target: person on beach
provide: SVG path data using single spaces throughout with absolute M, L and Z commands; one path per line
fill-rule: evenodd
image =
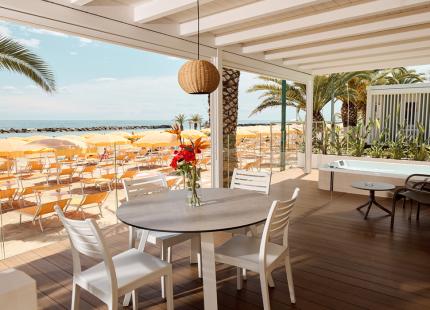
M 102 162 L 104 160 L 109 158 L 110 153 L 107 149 L 105 146 L 103 154 L 100 156 L 100 162 Z

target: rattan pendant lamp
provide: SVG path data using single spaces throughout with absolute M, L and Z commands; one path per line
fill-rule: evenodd
M 200 15 L 199 0 L 197 0 L 197 13 L 198 17 L 197 21 L 198 27 L 197 40 L 198 38 L 197 51 L 197 60 L 191 60 L 185 63 L 180 69 L 178 73 L 178 81 L 182 89 L 189 94 L 208 94 L 214 91 L 218 87 L 220 80 L 220 75 L 216 67 L 211 62 L 204 60 L 200 60 Z

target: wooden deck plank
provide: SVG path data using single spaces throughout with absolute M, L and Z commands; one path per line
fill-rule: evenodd
M 290 243 L 297 303 L 294 307 L 290 303 L 285 273 L 282 268 L 273 272 L 276 288 L 270 290 L 272 309 L 379 309 L 384 310 L 395 309 L 430 309 L 430 229 L 430 209 L 423 209 L 420 223 L 408 220 L 409 209 L 398 208 L 394 232 L 389 230 L 389 217 L 384 217 L 382 212 L 373 209 L 367 221 L 355 208 L 366 197 L 340 193 L 332 194 L 318 190 L 316 182 L 300 177 L 273 185 L 289 194 L 296 185 L 302 188 L 290 229 Z M 35 278 L 38 284 L 39 309 L 70 309 L 72 269 L 72 262 L 68 241 L 61 241 L 54 244 L 6 259 L 0 263 L 0 270 L 14 266 Z M 203 310 L 202 280 L 197 278 L 197 267 L 189 264 L 189 243 L 173 247 L 173 258 L 175 309 Z M 219 263 L 217 270 L 219 309 L 262 310 L 262 303 L 258 276 L 250 273 L 242 291 L 236 291 L 235 269 Z M 160 281 L 155 281 L 139 289 L 139 307 L 147 309 L 165 309 L 165 303 L 160 296 Z M 127 246 L 127 226 L 119 224 L 103 229 L 113 254 L 125 250 Z M 107 309 L 102 303 L 90 294 L 82 292 L 82 309 Z M 159 248 L 149 245 L 146 252 L 159 257 Z M 91 266 L 96 260 L 82 257 L 83 267 Z M 220 233 L 216 235 L 217 244 L 226 239 L 226 234 Z M 382 200 L 388 207 L 390 201 Z

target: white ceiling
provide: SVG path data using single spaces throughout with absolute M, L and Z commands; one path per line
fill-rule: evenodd
M 203 57 L 212 57 L 218 48 L 226 52 L 225 62 L 243 68 L 248 67 L 259 73 L 287 74 L 299 80 L 305 80 L 309 74 L 321 74 L 354 70 L 374 69 L 400 66 L 430 64 L 430 0 L 212 0 L 200 0 L 200 26 Z M 126 45 L 184 57 L 195 57 L 195 48 L 197 25 L 196 0 L 2 0 L 0 7 L 0 16 L 7 18 L 106 40 Z

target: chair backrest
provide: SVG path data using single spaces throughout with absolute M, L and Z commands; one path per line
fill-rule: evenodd
M 243 166 L 243 170 L 249 170 L 253 168 L 257 168 L 261 165 L 262 161 L 261 157 L 260 159 L 259 157 L 258 159 L 252 162 L 247 163 Z
M 121 179 L 130 179 L 134 178 L 138 171 L 136 170 L 128 170 L 122 174 L 120 178 Z
M 426 174 L 411 174 L 405 181 L 405 188 L 416 191 L 424 191 L 429 192 L 430 190 L 430 175 Z
M 15 162 L 12 160 L 8 159 L 5 161 L 0 163 L 0 171 L 5 172 L 9 172 L 13 169 Z
M 0 199 L 12 199 L 14 197 L 17 190 L 17 188 L 8 188 L 6 189 L 0 190 Z
M 74 173 L 76 169 L 74 168 L 66 168 L 61 170 L 60 169 L 59 176 L 64 176 L 64 175 L 68 176 L 72 176 Z
M 55 211 L 63 224 L 68 235 L 71 247 L 73 260 L 73 274 L 75 276 L 82 272 L 79 253 L 92 258 L 103 259 L 111 286 L 112 291 L 116 291 L 117 287 L 117 280 L 111 254 L 106 246 L 106 242 L 96 222 L 92 219 L 87 219 L 83 221 L 67 219 L 62 211 L 59 207 L 55 207 Z
M 95 204 L 102 205 L 107 198 L 109 194 L 109 192 L 98 192 L 100 193 L 89 194 L 85 195 L 80 204 L 80 206 L 90 205 L 91 204 Z
M 271 178 L 271 173 L 262 171 L 257 172 L 235 169 L 232 178 L 230 188 L 235 189 L 242 189 L 256 191 L 264 193 L 269 195 Z
M 265 265 L 266 261 L 266 251 L 267 243 L 274 237 L 281 235 L 283 236 L 283 246 L 288 249 L 288 230 L 290 218 L 290 215 L 292 211 L 300 190 L 300 189 L 296 187 L 290 200 L 286 201 L 274 201 L 270 209 L 266 222 L 264 226 L 260 247 L 259 258 L 260 262 Z
M 167 185 L 169 189 L 179 189 L 183 183 L 183 178 L 179 177 L 175 177 L 167 180 Z
M 112 181 L 115 179 L 116 175 L 115 173 L 111 173 L 109 174 L 105 174 L 101 175 L 101 178 L 106 179 Z
M 168 190 L 167 180 L 163 174 L 157 173 L 158 174 L 147 176 L 141 177 L 136 179 L 128 180 L 123 180 L 123 184 L 126 194 L 126 200 L 129 201 L 138 197 L 152 193 Z
M 95 165 L 88 165 L 86 166 L 82 169 L 81 173 L 92 173 L 96 170 L 97 166 Z
M 54 212 L 56 207 L 57 207 L 62 210 L 64 210 L 69 204 L 71 200 L 69 197 L 68 199 L 64 199 L 45 203 L 39 204 L 36 209 L 36 212 L 35 216 L 39 216 L 47 214 L 52 213 Z
M 28 164 L 28 170 L 33 171 L 43 171 L 44 167 L 44 164 L 42 162 L 38 161 L 30 161 Z

